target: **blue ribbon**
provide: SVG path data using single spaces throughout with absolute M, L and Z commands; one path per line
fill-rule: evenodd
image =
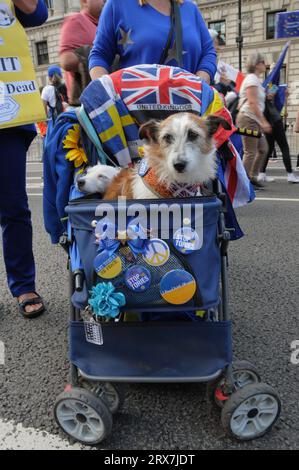
M 130 248 L 134 256 L 137 257 L 137 255 L 145 253 L 148 241 L 145 229 L 138 224 L 133 224 L 129 222 L 126 232 L 129 238 L 124 241 Z M 111 239 L 106 237 L 105 239 L 98 238 L 98 250 L 101 254 L 103 251 L 107 251 L 110 256 L 116 252 L 122 244 L 121 240 L 117 239 Z M 116 227 L 112 227 L 114 233 L 116 233 Z

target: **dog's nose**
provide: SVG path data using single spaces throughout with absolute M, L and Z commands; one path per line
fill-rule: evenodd
M 82 188 L 81 189 L 83 188 L 85 184 L 85 180 L 83 179 L 78 179 L 77 182 L 78 188 Z
M 183 173 L 185 170 L 186 166 L 186 162 L 185 162 L 179 161 L 181 162 L 174 163 L 174 167 L 177 172 L 179 173 Z

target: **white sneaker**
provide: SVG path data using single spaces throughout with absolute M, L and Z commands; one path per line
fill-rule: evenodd
M 267 173 L 259 173 L 258 178 L 257 176 L 257 181 L 261 182 L 265 182 L 269 183 L 275 181 L 275 178 L 270 177 L 265 174 Z
M 290 183 L 299 183 L 299 178 L 293 173 L 288 173 L 287 180 Z

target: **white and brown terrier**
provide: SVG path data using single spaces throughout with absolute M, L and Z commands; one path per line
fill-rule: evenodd
M 227 130 L 231 129 L 230 124 L 224 119 L 218 116 L 212 115 L 205 120 L 191 113 L 175 114 L 160 122 L 152 120 L 141 126 L 139 133 L 141 139 L 145 139 L 144 156 L 140 169 L 135 168 L 123 169 L 113 178 L 104 195 L 104 199 L 114 200 L 121 196 L 131 199 L 146 199 L 193 196 L 201 194 L 200 188 L 205 183 L 216 177 L 216 147 L 213 137 L 220 125 Z

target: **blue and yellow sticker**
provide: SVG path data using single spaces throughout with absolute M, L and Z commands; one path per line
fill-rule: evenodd
M 116 277 L 121 273 L 122 269 L 122 262 L 120 257 L 115 254 L 109 255 L 108 251 L 105 251 L 96 256 L 94 263 L 94 268 L 98 276 L 104 279 L 112 279 Z
M 177 305 L 181 305 L 186 303 L 191 300 L 196 292 L 196 282 L 193 276 L 188 272 L 183 270 L 177 269 L 178 270 L 173 270 L 164 275 L 161 281 L 160 286 L 160 294 L 164 300 L 171 304 Z

